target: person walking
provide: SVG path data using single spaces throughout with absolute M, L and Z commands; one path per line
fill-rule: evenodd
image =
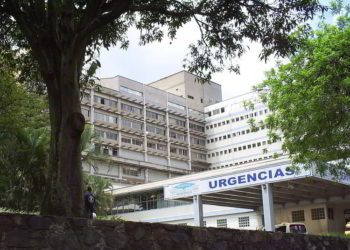
M 95 202 L 95 197 L 92 192 L 92 188 L 90 186 L 86 188 L 88 189 L 87 190 L 84 195 L 85 207 L 85 211 L 88 218 L 92 219 L 96 217 Z

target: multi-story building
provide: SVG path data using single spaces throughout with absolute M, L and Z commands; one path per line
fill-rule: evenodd
M 108 177 L 119 183 L 132 184 L 138 184 L 157 181 L 185 174 L 207 170 L 209 166 L 206 157 L 207 152 L 205 146 L 205 117 L 201 103 L 221 101 L 221 86 L 213 83 L 202 85 L 195 81 L 195 76 L 183 71 L 175 76 L 186 76 L 181 83 L 189 94 L 192 87 L 207 89 L 202 91 L 203 95 L 197 95 L 195 100 L 188 97 L 182 97 L 154 87 L 155 83 L 147 85 L 119 76 L 101 79 L 98 87 L 89 90 L 84 96 L 82 103 L 82 111 L 88 123 L 92 124 L 98 139 L 95 143 L 95 149 L 110 157 L 101 160 L 95 159 L 97 163 L 94 167 L 84 164 L 84 170 L 102 176 Z M 207 90 L 209 85 L 212 91 Z
M 215 169 L 233 166 L 255 161 L 276 157 L 283 154 L 281 141 L 270 141 L 264 121 L 269 112 L 266 106 L 259 100 L 257 92 L 251 92 L 209 106 L 205 108 L 206 118 L 206 144 L 208 152 L 207 155 L 207 160 L 210 165 L 210 169 Z

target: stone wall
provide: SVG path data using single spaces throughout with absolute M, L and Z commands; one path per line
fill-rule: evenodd
M 116 249 L 145 250 L 157 250 L 161 249 L 172 250 L 191 249 L 195 250 L 214 249 L 222 250 L 229 249 L 284 249 L 350 249 L 350 240 L 340 238 L 276 233 L 215 228 L 202 228 L 172 225 L 126 222 L 90 220 L 79 218 L 69 218 L 61 217 L 6 214 L 0 214 L 0 249 L 82 249 Z

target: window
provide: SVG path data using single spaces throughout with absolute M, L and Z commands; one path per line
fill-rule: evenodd
M 218 219 L 217 222 L 217 227 L 220 228 L 227 228 L 227 219 Z
M 178 149 L 178 154 L 180 155 L 187 156 L 188 154 L 188 150 L 186 149 Z
M 291 212 L 292 216 L 292 222 L 300 222 L 305 221 L 304 210 L 299 210 L 297 211 L 293 211 Z
M 201 126 L 193 123 L 189 123 L 189 128 L 193 130 L 199 131 L 200 132 L 204 132 L 204 126 Z
M 139 91 L 134 90 L 123 86 L 120 86 L 120 91 L 125 93 L 129 93 L 134 95 L 142 97 L 143 95 L 143 93 Z
M 313 208 L 315 209 L 311 209 L 311 216 L 312 220 L 318 220 L 325 219 L 325 213 L 324 208 Z
M 280 226 L 275 228 L 275 232 L 279 232 L 286 233 L 286 226 Z
M 178 140 L 182 141 L 186 141 L 187 137 L 185 134 L 182 134 L 171 131 L 170 133 L 170 137 L 175 139 Z
M 175 125 L 182 127 L 186 127 L 186 122 L 182 120 L 176 119 L 171 117 L 170 119 L 169 117 L 169 123 Z
M 95 112 L 95 120 L 100 121 L 102 121 L 112 123 L 117 123 L 117 117 L 115 116 L 113 116 L 97 112 Z
M 147 148 L 157 149 L 156 148 L 156 143 L 152 142 L 147 142 Z
M 139 146 L 142 146 L 143 142 L 141 139 L 132 138 L 126 137 L 122 137 L 122 139 L 121 139 L 123 143 L 131 144 Z
M 148 111 L 147 109 L 146 113 L 146 117 L 149 118 L 157 120 L 163 121 L 165 120 L 165 116 L 161 114 L 151 111 Z
M 161 128 L 153 125 L 147 124 L 146 127 L 146 131 L 154 134 L 157 134 L 165 136 L 165 132 L 166 132 L 164 128 Z
M 112 107 L 117 108 L 117 101 L 112 100 L 102 97 L 95 95 L 94 98 L 94 102 L 100 104 L 101 104 Z
M 332 219 L 333 221 L 334 217 L 334 212 L 333 208 L 327 208 L 327 215 L 328 219 Z
M 109 151 L 108 146 L 104 146 L 103 149 L 103 151 L 102 151 L 104 155 L 109 155 Z
M 123 173 L 124 175 L 135 176 L 140 176 L 140 171 L 136 168 L 123 168 Z
M 220 113 L 220 109 L 217 109 L 213 110 L 213 115 L 219 114 Z
M 203 98 L 200 99 L 201 103 L 203 103 Z
M 118 134 L 113 132 L 108 131 L 104 131 L 96 129 L 95 130 L 96 137 L 97 136 L 101 138 L 104 138 L 114 140 L 118 140 Z
M 118 149 L 117 148 L 113 148 L 112 151 L 112 155 L 114 156 L 118 156 Z
M 250 223 L 249 216 L 245 216 L 247 217 L 239 217 L 238 220 L 239 223 L 239 227 L 249 227 L 250 225 Z
M 205 144 L 205 140 L 193 137 L 191 137 L 191 144 L 202 145 L 204 146 Z
M 135 129 L 138 130 L 142 130 L 143 127 L 143 123 L 137 121 L 124 118 L 122 118 L 122 127 Z
M 185 110 L 185 107 L 179 104 L 178 104 L 168 101 L 168 106 L 173 107 L 174 107 L 181 110 Z
M 221 113 L 224 113 L 225 112 L 225 108 L 223 106 L 221 109 Z
M 194 97 L 190 95 L 188 95 L 186 96 L 190 99 L 194 99 Z
M 140 115 L 142 114 L 142 109 L 137 107 L 132 106 L 124 103 L 121 104 L 121 109 L 128 112 Z

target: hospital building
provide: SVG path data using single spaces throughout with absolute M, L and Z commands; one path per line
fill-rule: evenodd
M 269 113 L 268 108 L 258 99 L 258 93 L 252 92 L 222 101 L 221 85 L 214 82 L 201 83 L 196 76 L 186 71 L 182 71 L 148 84 L 141 83 L 121 76 L 101 79 L 97 87 L 86 90 L 82 102 L 82 110 L 87 122 L 92 125 L 97 136 L 94 140 L 95 149 L 106 157 L 99 157 L 90 164 L 84 161 L 83 170 L 88 173 L 108 178 L 112 181 L 114 186 L 113 193 L 115 200 L 110 212 L 127 220 L 213 227 L 225 227 L 257 230 L 261 229 L 274 230 L 274 225 L 283 222 L 304 223 L 309 233 L 344 232 L 345 222 L 350 219 L 350 180 L 345 176 L 340 180 L 336 181 L 326 176 L 320 176 L 313 170 L 308 171 L 292 172 L 287 154 L 281 149 L 282 141 L 270 141 L 263 121 Z

